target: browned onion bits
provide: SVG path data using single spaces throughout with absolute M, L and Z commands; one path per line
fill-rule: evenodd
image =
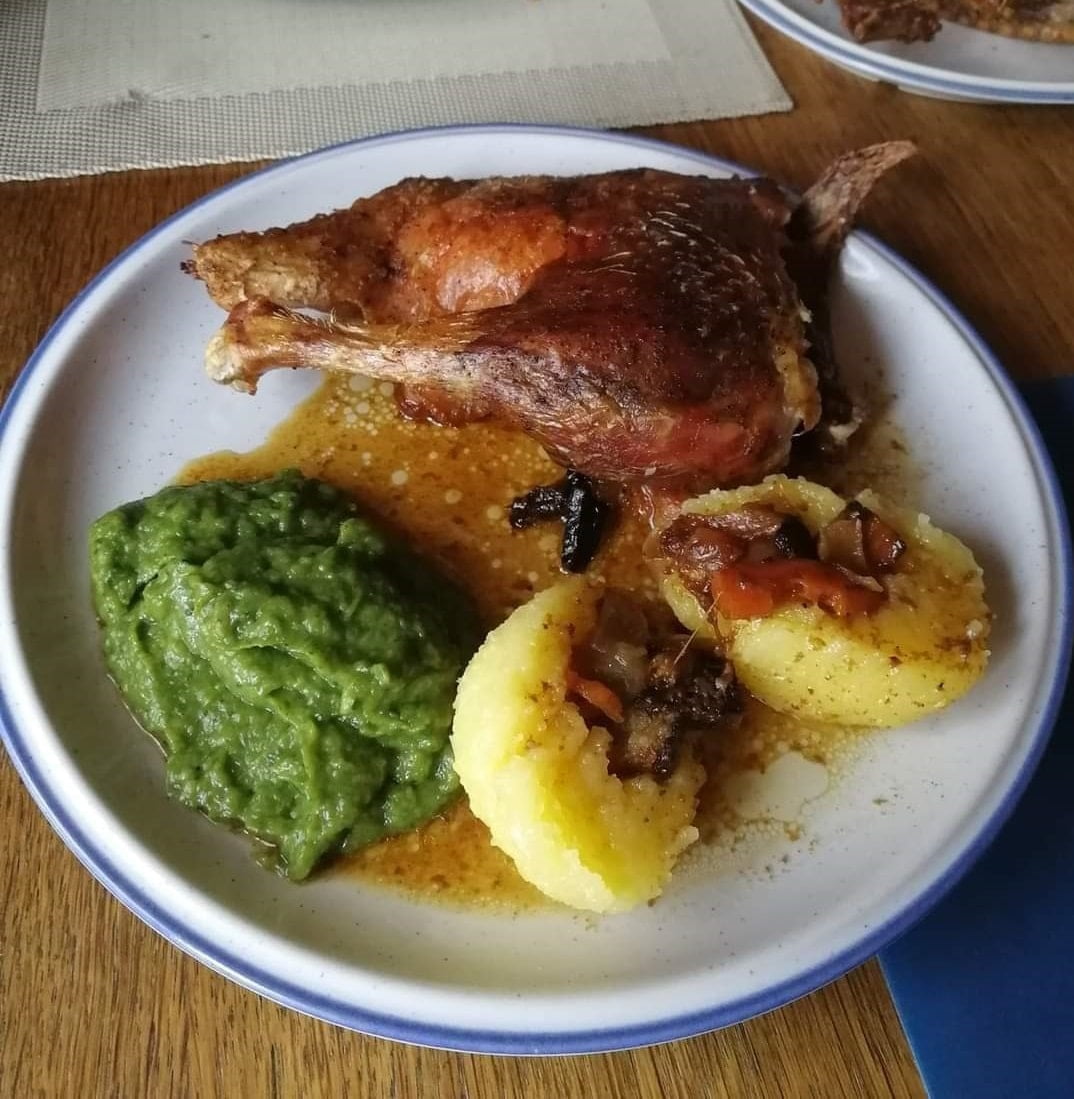
M 583 474 L 569 469 L 563 480 L 553 485 L 539 486 L 512 501 L 509 514 L 510 525 L 518 531 L 538 522 L 557 519 L 564 523 L 560 557 L 561 570 L 568 573 L 584 572 L 598 551 L 610 510 L 609 505 L 598 496 L 593 480 Z

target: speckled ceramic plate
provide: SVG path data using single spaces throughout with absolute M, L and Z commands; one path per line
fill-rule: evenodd
M 838 65 L 867 78 L 891 82 L 907 90 L 940 98 L 984 102 L 1012 102 L 1036 104 L 1074 104 L 1074 45 L 1040 43 L 1009 38 L 947 22 L 931 42 L 910 43 L 888 42 L 857 43 L 844 28 L 837 0 L 739 0 L 747 8 L 785 34 Z
M 515 916 L 445 909 L 337 877 L 295 886 L 257 867 L 245 842 L 165 799 L 159 752 L 128 716 L 104 673 L 88 592 L 85 532 L 101 511 L 159 488 L 189 459 L 212 450 L 254 446 L 314 383 L 288 371 L 269 378 L 256 401 L 219 389 L 201 374 L 202 349 L 221 316 L 199 285 L 179 272 L 189 242 L 231 230 L 283 224 L 341 205 L 406 176 L 592 172 L 639 165 L 720 176 L 735 169 L 701 154 L 623 136 L 552 129 L 482 127 L 402 134 L 337 147 L 273 167 L 207 197 L 155 229 L 102 272 L 69 307 L 34 354 L 0 417 L 0 716 L 9 753 L 49 821 L 93 874 L 138 915 L 177 945 L 250 989 L 323 1019 L 382 1036 L 435 1046 L 507 1053 L 560 1053 L 616 1049 L 664 1041 L 719 1027 L 782 1004 L 840 975 L 911 925 L 966 870 L 1009 812 L 1042 748 L 1059 696 L 1067 637 L 1067 536 L 1052 470 L 1016 393 L 985 347 L 936 289 L 879 243 L 856 233 L 846 250 L 835 287 L 834 310 L 839 357 L 851 368 L 881 374 L 897 396 L 892 411 L 926 470 L 920 503 L 979 552 L 997 618 L 992 665 L 977 689 L 938 718 L 871 738 L 850 769 L 802 810 L 800 838 L 761 838 L 732 859 L 713 858 L 677 876 L 660 902 L 635 913 L 601 920 L 552 909 Z

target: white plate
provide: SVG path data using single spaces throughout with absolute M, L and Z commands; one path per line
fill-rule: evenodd
M 954 100 L 1048 104 L 1074 103 L 1074 45 L 1036 43 L 1008 38 L 946 22 L 932 41 L 907 44 L 895 42 L 856 43 L 843 26 L 837 0 L 739 0 L 744 6 L 785 34 L 837 64 L 862 76 L 894 83 L 908 90 Z
M 1009 812 L 1044 744 L 1060 692 L 1066 642 L 1068 544 L 1053 472 L 1015 391 L 989 353 L 937 291 L 878 242 L 855 234 L 845 253 L 833 300 L 842 362 L 884 374 L 898 395 L 894 409 L 927 469 L 924 505 L 979 552 L 997 616 L 993 661 L 985 679 L 967 698 L 936 719 L 874 738 L 852 773 L 809 806 L 803 837 L 754 851 L 746 865 L 677 876 L 664 899 L 640 912 L 599 921 L 554 910 L 511 918 L 425 905 L 345 879 L 293 885 L 255 866 L 247 843 L 164 798 L 159 752 L 127 716 L 104 672 L 88 595 L 86 530 L 109 507 L 157 490 L 194 455 L 257 444 L 314 381 L 281 371 L 254 400 L 220 389 L 201 374 L 202 348 L 222 316 L 199 284 L 179 272 L 190 241 L 237 229 L 282 224 L 342 205 L 410 174 L 591 173 L 637 165 L 722 176 L 734 167 L 690 151 L 622 136 L 528 127 L 480 127 L 396 135 L 337 147 L 270 168 L 207 197 L 158 227 L 103 271 L 65 312 L 31 359 L 0 418 L 0 667 L 3 671 L 0 713 L 10 754 L 48 819 L 101 882 L 169 940 L 246 986 L 309 1014 L 377 1035 L 457 1049 L 519 1053 L 579 1052 L 639 1046 L 701 1032 L 771 1009 L 838 976 L 906 929 L 965 871 Z

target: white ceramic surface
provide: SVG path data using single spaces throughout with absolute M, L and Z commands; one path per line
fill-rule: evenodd
M 781 1004 L 830 980 L 880 947 L 922 914 L 979 853 L 1025 783 L 1054 716 L 1067 641 L 1066 532 L 1050 467 L 1012 387 L 981 344 L 934 289 L 878 243 L 856 234 L 845 252 L 833 299 L 838 351 L 847 369 L 879 373 L 897 395 L 893 410 L 927 472 L 922 506 L 978 550 L 997 618 L 992 665 L 981 685 L 942 716 L 873 739 L 851 772 L 805 810 L 803 837 L 755 846 L 742 865 L 719 864 L 679 875 L 657 905 L 603 921 L 554 910 L 512 918 L 424 905 L 345 879 L 292 885 L 257 867 L 245 842 L 165 799 L 158 751 L 130 719 L 105 676 L 88 595 L 85 531 L 94 517 L 120 502 L 155 491 L 197 454 L 257 444 L 316 380 L 286 371 L 269 378 L 255 400 L 207 382 L 200 367 L 204 344 L 221 317 L 198 283 L 179 272 L 189 242 L 232 230 L 282 224 L 343 204 L 411 174 L 578 173 L 641 165 L 722 176 L 730 167 L 693 152 L 622 136 L 522 127 L 483 127 L 399 135 L 333 148 L 253 175 L 179 213 L 121 256 L 73 303 L 39 348 L 0 417 L 0 717 L 9 751 L 42 809 L 73 850 L 105 885 L 165 936 L 233 979 L 303 1011 L 372 1033 L 438 1046 L 517 1053 L 614 1049 L 666 1040 L 726 1024 Z
M 833 62 L 862 76 L 894 83 L 908 90 L 945 99 L 991 102 L 1016 102 L 1045 104 L 1074 103 L 1074 45 L 1038 43 L 1008 38 L 946 22 L 931 42 L 906 43 L 888 42 L 856 43 L 843 26 L 837 0 L 739 0 L 744 6 L 784 33 Z

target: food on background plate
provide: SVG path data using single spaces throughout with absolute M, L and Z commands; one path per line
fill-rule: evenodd
M 1067 0 L 930 0 L 839 0 L 844 25 L 858 42 L 897 40 L 904 42 L 930 41 L 941 28 L 943 21 L 956 22 L 972 28 L 1005 36 L 1045 42 L 1074 44 L 1074 6 Z
M 267 845 L 266 853 L 289 878 L 303 879 L 326 857 L 420 825 L 456 797 L 459 789 L 448 742 L 456 680 L 480 637 L 468 601 L 455 587 L 372 525 L 343 493 L 326 484 L 288 472 L 256 483 L 207 482 L 166 488 L 154 496 L 119 508 L 98 519 L 90 533 L 92 586 L 109 670 L 134 715 L 164 748 L 170 796 L 217 821 L 236 824 Z
M 488 826 L 493 842 L 511 857 L 521 875 L 550 897 L 577 908 L 600 912 L 623 911 L 659 895 L 679 854 L 698 837 L 693 818 L 705 771 L 694 750 L 693 737 L 714 734 L 723 719 L 739 711 L 741 704 L 731 668 L 720 656 L 689 650 L 689 636 L 654 636 L 642 610 L 621 593 L 608 592 L 576 578 L 560 582 L 535 596 L 491 632 L 460 680 L 452 739 L 456 768 L 474 813 Z
M 989 617 L 981 571 L 968 547 L 920 514 L 893 507 L 868 490 L 849 503 L 821 485 L 774 474 L 758 486 L 714 492 L 689 501 L 659 535 L 666 597 L 685 626 L 711 637 L 724 647 L 743 684 L 754 696 L 774 709 L 812 720 L 859 726 L 895 726 L 941 709 L 965 693 L 982 674 L 988 658 Z

